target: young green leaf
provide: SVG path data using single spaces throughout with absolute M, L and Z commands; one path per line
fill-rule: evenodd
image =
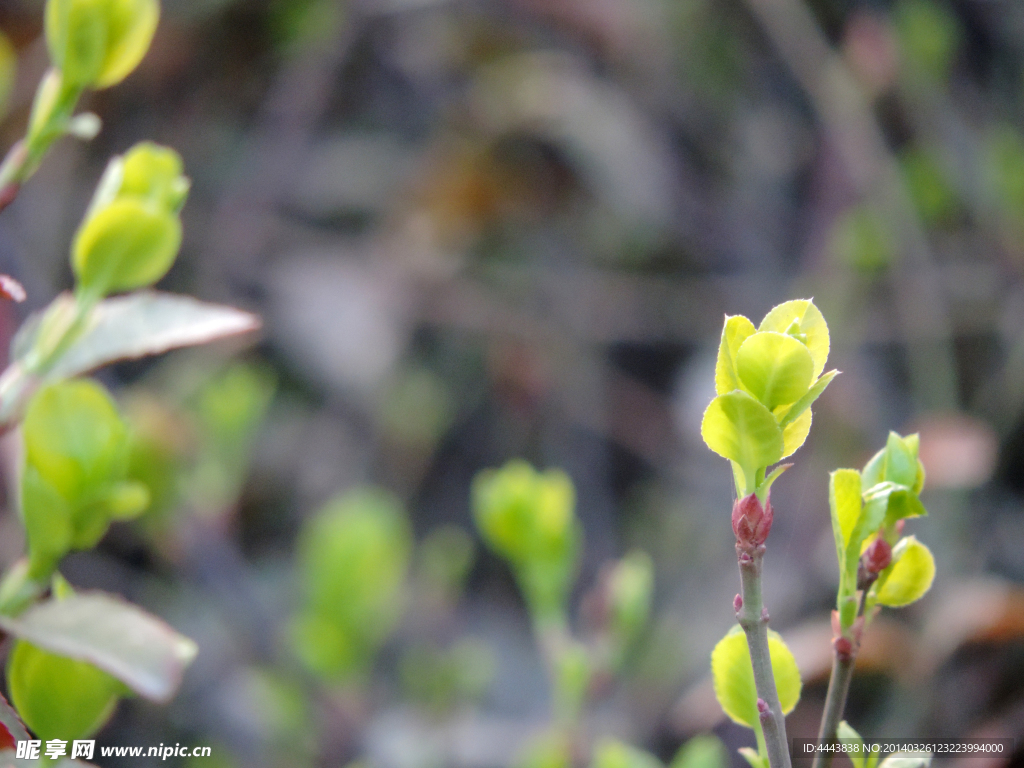
M 786 425 L 783 429 L 783 441 L 784 445 L 782 458 L 787 458 L 797 451 L 803 445 L 806 440 L 810 430 L 812 422 L 812 412 L 808 407 L 797 419 Z
M 671 763 L 669 768 L 728 768 L 729 764 L 728 754 L 725 746 L 719 738 L 712 734 L 701 734 L 690 739 L 678 750 Z
M 814 365 L 811 354 L 806 346 L 792 336 L 776 332 L 758 332 L 748 337 L 741 345 L 736 355 L 736 371 L 745 388 L 770 410 L 778 406 L 795 402 L 807 392 L 811 384 Z
M 771 412 L 747 392 L 735 391 L 717 397 L 711 402 L 704 414 L 701 430 L 703 439 L 711 450 L 738 463 L 751 478 L 755 471 L 778 461 L 783 456 L 783 435 Z
M 860 473 L 851 469 L 840 469 L 830 474 L 829 496 L 832 525 L 841 569 L 845 562 L 845 555 L 862 508 L 861 483 Z
M 796 420 L 809 409 L 812 404 L 824 391 L 838 373 L 838 370 L 832 370 L 819 377 L 811 386 L 809 390 L 786 410 L 779 422 L 781 427 L 785 428 Z
M 757 331 L 750 320 L 743 316 L 737 315 L 727 317 L 724 326 L 717 359 L 715 378 L 717 395 L 722 395 L 742 387 L 736 368 L 736 355 L 743 342 Z
M 838 724 L 836 731 L 836 735 L 838 739 L 853 741 L 861 748 L 863 744 L 863 740 L 859 733 L 844 720 Z M 862 751 L 848 753 L 848 756 L 853 764 L 854 768 L 865 768 L 865 755 Z
M 598 742 L 594 749 L 591 768 L 662 768 L 662 763 L 654 755 L 614 739 L 604 738 Z
M 8 687 L 14 704 L 22 718 L 37 736 L 43 740 L 54 739 L 72 740 L 85 738 L 92 735 L 104 725 L 112 713 L 120 696 L 126 692 L 124 687 L 118 680 L 90 664 L 51 653 L 24 641 L 15 644 L 7 665 Z
M 893 549 L 893 563 L 880 576 L 874 589 L 877 603 L 892 607 L 901 607 L 917 601 L 929 590 L 935 575 L 935 562 L 930 550 L 913 536 L 909 536 L 902 539 Z
M 46 7 L 45 30 L 51 57 L 67 81 L 82 87 L 104 88 L 120 82 L 136 67 L 148 50 L 159 19 L 159 0 L 49 0 Z
M 918 435 L 913 435 L 903 438 L 894 432 L 889 432 L 885 448 L 876 453 L 865 466 L 862 473 L 864 492 L 881 482 L 889 481 L 908 488 L 913 488 L 918 478 L 919 464 L 917 453 Z
M 772 309 L 761 322 L 758 331 L 772 331 L 780 333 L 790 333 L 795 321 L 813 360 L 813 379 L 821 376 L 828 357 L 830 344 L 828 328 L 823 316 L 811 300 L 792 300 L 779 305 Z
M 769 768 L 769 762 L 766 755 L 760 755 L 757 750 L 749 747 L 740 747 L 737 751 L 747 762 L 750 768 Z
M 97 296 L 149 286 L 164 276 L 174 262 L 181 244 L 181 224 L 177 216 L 151 203 L 136 198 L 125 198 L 116 200 L 86 221 L 78 232 L 74 241 L 72 265 L 81 290 Z
M 715 694 L 723 710 L 735 722 L 753 728 L 758 726 L 757 697 L 747 639 L 739 625 L 733 627 L 716 646 L 712 654 L 712 671 Z M 793 655 L 779 635 L 769 629 L 769 648 L 774 676 L 783 713 L 788 714 L 795 706 L 800 697 L 801 685 L 800 674 Z

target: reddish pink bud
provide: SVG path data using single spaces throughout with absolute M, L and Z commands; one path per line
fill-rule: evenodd
M 754 549 L 764 543 L 770 531 L 773 519 L 773 512 L 770 500 L 770 494 L 764 506 L 753 493 L 735 501 L 732 513 L 732 525 L 738 546 L 743 549 Z
M 843 637 L 838 637 L 833 640 L 834 649 L 836 654 L 842 658 L 847 659 L 851 659 L 853 652 L 853 643 L 849 638 Z
M 743 605 L 743 600 L 740 594 L 737 594 L 734 599 L 733 603 L 734 611 L 738 612 L 742 609 Z
M 882 536 L 878 536 L 865 551 L 861 558 L 866 571 L 870 574 L 877 576 L 882 571 L 891 564 L 892 554 L 892 547 Z
M 769 707 L 766 701 L 761 698 L 757 698 L 757 708 L 760 715 L 762 716 L 766 715 L 769 711 Z

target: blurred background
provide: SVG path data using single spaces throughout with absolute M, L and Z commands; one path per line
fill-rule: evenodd
M 474 473 L 516 457 L 571 475 L 586 541 L 573 607 L 574 623 L 606 560 L 638 547 L 655 559 L 654 615 L 623 676 L 590 705 L 585 724 L 669 758 L 688 738 L 711 730 L 734 748 L 753 744 L 752 732 L 724 720 L 708 681 L 709 651 L 732 623 L 736 589 L 729 468 L 699 438 L 724 313 L 759 317 L 780 301 L 812 295 L 830 324 L 837 379 L 817 404 L 811 436 L 773 492 L 776 514 L 766 568 L 766 604 L 801 665 L 805 694 L 789 720 L 790 736 L 815 735 L 831 662 L 829 618 L 837 579 L 827 503 L 827 471 L 862 465 L 893 430 L 920 433 L 930 516 L 909 526 L 936 554 L 938 577 L 925 600 L 870 627 L 846 715 L 865 737 L 1017 736 L 1013 765 L 1024 765 L 1024 214 L 1024 4 L 1003 0 L 167 0 L 152 51 L 126 83 L 87 98 L 105 127 L 91 144 L 63 140 L 0 221 L 0 267 L 26 284 L 26 306 L 0 305 L 0 337 L 70 284 L 68 244 L 108 158 L 145 138 L 177 148 L 193 181 L 181 258 L 160 287 L 246 308 L 265 320 L 260 338 L 103 371 L 137 432 L 132 471 L 152 484 L 156 505 L 141 521 L 116 526 L 96 551 L 70 556 L 62 571 L 75 586 L 119 591 L 197 640 L 201 652 L 170 706 L 125 701 L 97 744 L 203 744 L 215 753 L 191 766 L 505 766 L 548 723 L 548 686 L 524 606 L 507 566 L 482 548 L 472 525 L 469 490 Z M 343 680 L 321 680 L 302 666 L 293 647 L 310 519 L 333 497 L 369 485 L 387 490 L 412 531 L 375 548 L 352 544 L 350 590 L 385 591 Z M 46 65 L 41 0 L 0 2 L 8 107 L 0 132 L 4 148 L 23 134 L 32 95 Z M 0 560 L 8 564 L 21 553 L 18 517 L 9 505 L 0 522 Z

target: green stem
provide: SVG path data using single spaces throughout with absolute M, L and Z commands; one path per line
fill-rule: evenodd
M 54 141 L 66 134 L 71 116 L 82 92 L 82 87 L 65 84 L 58 70 L 51 69 L 43 79 L 37 92 L 27 136 L 13 145 L 0 165 L 0 212 L 15 200 L 22 185 L 36 170 Z
M 819 740 L 831 740 L 836 738 L 838 725 L 842 718 L 849 691 L 860 640 L 860 634 L 863 630 L 863 625 L 851 634 L 846 629 L 843 636 L 851 642 L 848 650 L 835 649 L 833 665 L 826 697 L 826 702 L 818 734 Z M 859 575 L 857 587 L 860 592 L 858 605 L 857 618 L 864 617 L 868 604 L 868 597 L 873 584 L 878 580 L 878 574 L 867 573 Z M 818 752 L 812 763 L 812 768 L 829 768 L 832 762 L 832 753 L 822 753 Z
M 837 651 L 834 655 L 833 665 L 826 698 L 826 702 L 818 735 L 819 740 L 830 740 L 836 737 L 837 727 L 842 718 L 848 694 L 854 666 L 855 658 L 853 654 L 842 654 Z M 831 766 L 833 756 L 831 752 L 818 752 L 815 756 L 811 768 L 827 768 Z
M 757 696 L 767 704 L 768 710 L 760 717 L 771 768 L 792 768 L 786 736 L 784 719 L 774 679 L 768 642 L 768 615 L 763 605 L 762 594 L 762 565 L 765 548 L 761 545 L 751 551 L 743 550 L 737 547 L 741 584 L 742 605 L 737 613 L 738 620 L 746 635 L 751 658 Z

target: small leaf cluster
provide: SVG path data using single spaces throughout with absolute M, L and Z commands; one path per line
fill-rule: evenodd
M 738 498 L 755 492 L 762 501 L 781 468 L 765 478 L 767 468 L 794 453 L 806 440 L 812 420 L 810 407 L 839 371 L 823 373 L 829 352 L 830 338 L 826 322 L 812 300 L 792 300 L 772 308 L 756 329 L 750 320 L 740 315 L 726 317 L 717 360 L 715 382 L 717 395 L 705 411 L 701 429 L 703 439 L 710 449 L 732 462 Z
M 512 565 L 520 587 L 534 615 L 539 617 L 558 616 L 564 613 L 569 593 L 575 578 L 582 541 L 582 530 L 575 516 L 575 490 L 570 479 L 563 471 L 552 469 L 540 474 L 524 461 L 513 460 L 500 470 L 486 470 L 478 474 L 472 486 L 473 510 L 477 527 L 487 545 Z
M 307 669 L 330 682 L 346 682 L 366 674 L 380 646 L 393 630 L 401 615 L 412 546 L 411 528 L 401 504 L 391 495 L 381 490 L 366 488 L 351 491 L 330 501 L 306 523 L 300 536 L 298 556 L 299 576 L 303 593 L 303 606 L 291 625 L 290 637 L 296 654 Z
M 141 142 L 123 156 L 111 160 L 75 237 L 72 250 L 72 263 L 80 294 L 96 299 L 108 294 L 150 286 L 164 276 L 173 264 L 181 245 L 182 229 L 179 214 L 187 196 L 190 184 L 182 172 L 182 160 L 175 151 L 149 142 Z
M 864 596 L 864 614 L 870 621 L 871 609 L 875 604 L 899 607 L 916 601 L 928 591 L 934 578 L 935 566 L 930 550 L 913 536 L 901 536 L 903 520 L 928 514 L 919 497 L 925 481 L 925 471 L 918 457 L 919 439 L 916 434 L 903 437 L 893 432 L 889 436 L 885 447 L 873 456 L 862 470 L 841 469 L 831 473 L 829 488 L 830 510 L 840 572 L 840 583 L 837 596 L 837 608 L 844 633 L 852 626 L 860 609 L 858 602 L 858 572 L 862 554 L 877 536 L 883 538 L 892 549 L 891 563 L 879 573 Z
M 252 330 L 259 320 L 235 309 L 202 304 L 188 297 L 147 292 L 109 299 L 107 295 L 151 286 L 169 271 L 181 246 L 180 211 L 190 187 L 175 151 L 145 141 L 110 162 L 71 246 L 71 264 L 76 283 L 74 294 L 62 294 L 26 321 L 12 342 L 11 363 L 0 377 L 0 430 L 22 425 L 18 507 L 26 531 L 27 553 L 0 580 L 0 629 L 15 640 L 6 667 L 9 692 L 21 718 L 40 738 L 69 740 L 90 737 L 107 721 L 119 698 L 133 692 L 159 702 L 168 701 L 196 652 L 195 644 L 150 615 L 116 597 L 97 592 L 76 594 L 57 570 L 65 553 L 95 546 L 113 522 L 136 517 L 148 507 L 152 493 L 132 469 L 132 433 L 109 393 L 97 382 L 76 377 L 121 358 L 144 356 Z M 130 74 L 148 50 L 160 14 L 159 0 L 47 0 L 45 15 L 46 42 L 54 65 L 38 86 L 26 138 L 13 146 L 0 168 L 0 209 L 9 203 L 38 166 L 54 141 L 67 134 L 90 140 L 101 127 L 95 114 L 72 115 L 83 90 L 109 87 Z M 0 720 L 18 722 L 0 697 Z M 7 765 L 14 753 L 0 748 L 0 761 Z M 18 723 L 19 738 L 29 737 Z
M 119 83 L 136 68 L 148 50 L 159 21 L 160 7 L 158 0 L 47 0 L 45 11 L 45 29 L 47 46 L 53 67 L 41 81 L 34 100 L 27 136 L 23 145 L 24 154 L 13 167 L 11 182 L 20 183 L 33 173 L 55 140 L 68 134 L 89 140 L 99 131 L 99 119 L 93 114 L 72 115 L 79 99 L 85 89 L 102 89 Z
M 587 599 L 596 620 L 589 643 L 575 638 L 568 628 L 568 596 L 575 582 L 578 556 L 582 542 L 582 528 L 575 515 L 575 489 L 569 477 L 559 469 L 539 472 L 522 460 L 513 460 L 498 470 L 484 470 L 475 478 L 472 490 L 473 511 L 479 532 L 490 549 L 510 563 L 527 603 L 550 674 L 556 730 L 532 745 L 516 763 L 522 768 L 541 766 L 565 768 L 572 764 L 572 737 L 595 678 L 620 672 L 648 622 L 653 590 L 653 564 L 649 556 L 636 550 L 606 566 L 592 594 Z M 633 758 L 646 754 L 618 742 L 609 752 L 600 747 L 595 752 L 595 765 L 637 764 Z

